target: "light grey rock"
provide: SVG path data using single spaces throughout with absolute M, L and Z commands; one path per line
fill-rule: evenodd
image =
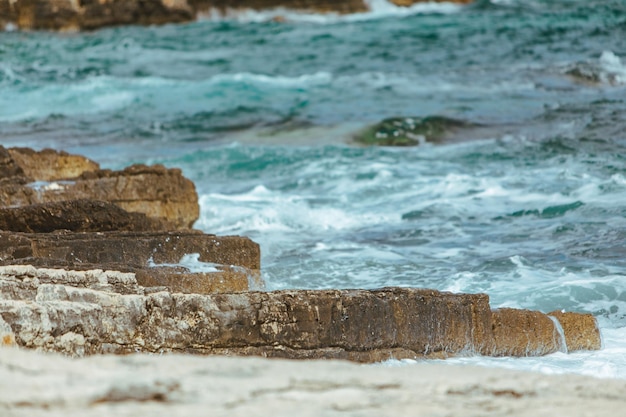
M 296 361 L 249 358 L 202 357 L 190 355 L 161 355 L 95 356 L 78 359 L 11 348 L 0 348 L 0 414 L 4 417 L 69 417 L 142 416 L 159 417 L 186 416 L 247 417 L 251 416 L 302 417 L 349 416 L 368 417 L 372 416 L 523 417 L 583 416 L 606 417 L 621 416 L 626 406 L 626 380 L 601 380 L 579 376 L 550 376 L 499 369 L 420 363 L 397 367 L 362 365 L 339 361 Z

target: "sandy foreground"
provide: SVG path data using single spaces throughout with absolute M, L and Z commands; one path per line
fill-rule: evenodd
M 626 381 L 593 379 L 588 377 L 568 375 L 553 376 L 499 369 L 427 363 L 395 367 L 357 364 L 339 361 L 294 361 L 257 358 L 207 357 L 184 355 L 164 355 L 96 356 L 80 359 L 3 347 L 0 351 L 0 416 L 82 416 L 148 416 L 152 417 L 165 416 L 392 416 L 623 416 L 626 409 Z

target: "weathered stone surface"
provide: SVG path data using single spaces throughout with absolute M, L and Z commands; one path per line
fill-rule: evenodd
M 206 294 L 244 291 L 250 289 L 260 289 L 264 287 L 260 272 L 260 250 L 258 245 L 247 238 L 235 236 L 218 237 L 195 231 L 186 232 L 146 233 L 122 232 L 31 234 L 0 232 L 0 264 L 24 264 L 50 268 L 87 269 L 101 269 L 135 273 L 138 283 L 145 287 L 163 287 L 175 292 Z M 178 263 L 189 254 L 197 254 L 192 266 L 201 270 L 192 270 Z
M 452 355 L 482 354 L 539 355 L 555 351 L 554 333 L 536 331 L 537 324 L 545 327 L 553 320 L 540 313 L 508 309 L 500 310 L 492 315 L 486 294 L 453 294 L 421 289 L 391 288 L 376 290 L 300 290 L 268 292 L 245 292 L 207 295 L 172 293 L 163 288 L 146 288 L 137 283 L 137 274 L 103 270 L 72 271 L 41 268 L 25 265 L 0 266 L 0 317 L 10 328 L 3 327 L 3 335 L 20 346 L 75 355 L 102 353 L 159 352 L 178 352 L 232 355 L 253 355 L 294 358 L 338 358 L 366 362 L 397 358 L 442 358 Z M 504 338 L 502 334 L 524 334 L 521 339 Z
M 209 294 L 242 292 L 251 289 L 262 289 L 263 287 L 259 271 L 239 267 L 224 265 L 219 265 L 214 272 L 191 272 L 183 267 L 157 267 L 136 269 L 136 279 L 139 285 L 146 287 L 161 287 L 169 291 L 193 294 Z
M 0 230 L 7 231 L 30 233 L 48 233 L 60 230 L 67 230 L 76 232 L 107 231 L 145 231 L 174 230 L 175 226 L 165 221 L 148 217 L 142 213 L 129 213 L 112 203 L 92 200 L 73 200 L 67 201 L 37 204 L 22 207 L 0 208 Z
M 564 344 L 554 322 L 545 314 L 535 311 L 502 308 L 493 311 L 493 332 L 495 340 L 496 349 L 492 354 L 496 356 L 539 356 L 565 350 Z
M 0 263 L 5 263 L 22 258 L 43 258 L 63 260 L 71 264 L 89 263 L 94 264 L 102 264 L 115 263 L 138 267 L 150 266 L 150 263 L 159 264 L 167 264 L 178 263 L 184 255 L 198 253 L 200 262 L 239 266 L 253 270 L 260 270 L 260 249 L 258 244 L 245 237 L 208 235 L 198 231 L 181 231 L 179 232 L 116 232 L 35 234 L 0 232 Z
M 561 324 L 565 337 L 568 352 L 583 350 L 599 350 L 601 347 L 601 337 L 600 332 L 594 317 L 588 314 L 569 312 L 555 311 L 548 314 L 550 316 L 555 317 Z
M 1 180 L 18 176 L 23 176 L 25 175 L 23 170 L 15 161 L 7 149 L 0 145 L 0 180 Z
M 5 12 L 0 18 L 0 23 L 12 23 L 23 29 L 64 30 L 95 29 L 100 27 L 130 24 L 157 24 L 183 22 L 191 20 L 194 16 L 193 12 L 184 1 L 160 0 L 106 0 L 102 1 L 86 0 L 80 2 L 72 0 L 0 0 L 0 10 Z
M 402 352 L 403 357 L 441 356 L 492 349 L 489 322 L 490 313 L 487 296 L 483 295 L 457 295 L 427 290 L 405 289 L 385 289 L 381 290 L 245 292 L 233 294 L 199 295 L 162 292 L 150 293 L 136 283 L 134 274 L 103 271 L 71 271 L 39 269 L 29 266 L 0 266 L 0 316 L 13 329 L 15 342 L 21 346 L 79 355 L 97 353 L 127 353 L 137 350 L 155 352 L 166 351 L 299 357 L 334 357 L 370 361 L 388 357 L 395 351 Z
M 199 14 L 215 11 L 224 12 L 251 9 L 257 10 L 278 8 L 323 13 L 355 13 L 368 11 L 369 5 L 363 0 L 80 0 L 0 0 L 0 25 L 13 24 L 22 29 L 67 30 L 94 29 L 107 26 L 135 24 L 157 24 L 183 22 L 193 20 Z M 398 6 L 407 6 L 427 0 L 393 0 Z M 445 0 L 463 4 L 468 3 L 472 0 Z
M 626 405 L 626 380 L 597 379 L 579 375 L 549 375 L 484 367 L 454 366 L 422 362 L 403 366 L 367 366 L 341 361 L 293 361 L 252 358 L 201 357 L 189 355 L 156 355 L 96 356 L 78 359 L 17 349 L 0 349 L 0 413 L 7 417 L 101 417 L 105 416 L 196 417 L 204 416 L 229 417 L 267 416 L 334 417 L 428 416 L 433 417 L 584 417 L 616 417 L 622 415 Z
M 177 228 L 190 228 L 199 216 L 199 207 L 194 183 L 182 176 L 180 169 L 167 169 L 162 166 L 135 165 L 120 171 L 101 170 L 95 171 L 85 171 L 78 177 L 68 180 L 34 183 L 28 184 L 23 180 L 0 184 L 0 206 L 7 207 L 24 206 L 44 203 L 85 199 L 111 202 L 127 211 L 143 213 L 150 217 L 164 220 L 171 223 Z
M 41 151 L 36 151 L 29 148 L 8 148 L 8 152 L 15 163 L 21 168 L 26 176 L 37 181 L 52 181 L 75 178 L 86 172 L 96 171 L 100 169 L 99 164 L 83 156 L 70 154 L 66 152 L 49 149 L 45 149 Z
M 230 10 L 235 10 L 250 9 L 259 10 L 279 8 L 284 8 L 294 10 L 308 11 L 320 13 L 355 13 L 368 11 L 369 7 L 364 0 L 188 0 L 193 9 L 199 12 L 205 12 L 211 10 L 218 10 L 224 13 Z
M 415 4 L 420 3 L 422 3 L 426 0 L 388 0 L 392 3 L 398 6 L 405 7 L 409 7 Z M 473 2 L 475 0 L 429 0 L 427 1 L 436 2 L 456 3 L 459 4 L 469 4 Z

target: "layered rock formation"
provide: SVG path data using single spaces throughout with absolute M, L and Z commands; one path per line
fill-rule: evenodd
M 4 149 L 0 146 L 0 261 L 0 264 L 29 264 L 52 267 L 81 269 L 109 269 L 136 274 L 138 281 L 146 287 L 166 287 L 185 293 L 207 293 L 242 291 L 263 286 L 260 277 L 260 254 L 258 245 L 246 238 L 236 237 L 219 237 L 188 230 L 197 218 L 199 209 L 195 188 L 192 182 L 182 176 L 180 170 L 136 165 L 121 171 L 101 170 L 98 164 L 84 157 L 51 150 L 35 151 L 23 148 Z M 191 259 L 192 267 L 178 265 L 181 259 L 195 253 L 198 259 Z
M 134 165 L 121 171 L 101 170 L 96 163 L 80 156 L 49 150 L 37 151 L 15 148 L 7 150 L 0 146 L 0 174 L 4 173 L 0 180 L 0 208 L 8 208 L 55 202 L 79 200 L 92 200 L 109 202 L 129 212 L 142 213 L 149 217 L 170 223 L 176 228 L 190 228 L 198 217 L 199 207 L 194 184 L 183 176 L 180 170 L 156 166 Z
M 194 186 L 176 170 L 159 167 L 133 166 L 121 171 L 101 170 L 97 164 L 82 157 L 48 150 L 0 149 L 0 230 L 0 345 L 12 345 L 79 356 L 98 353 L 171 352 L 299 358 L 339 358 L 367 362 L 396 358 L 420 358 L 470 354 L 528 356 L 563 351 L 600 348 L 600 334 L 592 315 L 557 312 L 549 316 L 539 312 L 509 309 L 491 310 L 485 294 L 453 294 L 421 289 L 391 288 L 376 290 L 337 290 L 260 292 L 247 290 L 262 288 L 259 245 L 244 237 L 217 236 L 187 229 L 198 215 L 198 204 Z
M 365 0 L 140 0 L 80 0 L 0 0 L 0 25 L 12 24 L 22 29 L 39 30 L 90 30 L 107 26 L 135 24 L 158 24 L 184 22 L 195 19 L 198 14 L 217 12 L 225 14 L 231 11 L 251 9 L 255 10 L 280 8 L 319 13 L 355 13 L 368 11 L 369 6 Z M 392 0 L 397 6 L 408 6 L 427 0 Z M 445 0 L 451 2 L 465 4 L 472 0 Z
M 137 274 L 103 270 L 74 271 L 13 265 L 0 268 L 0 337 L 6 343 L 47 351 L 59 351 L 78 356 L 97 353 L 170 352 L 235 355 L 255 355 L 292 358 L 337 358 L 368 362 L 397 358 L 436 358 L 470 354 L 527 356 L 600 347 L 600 336 L 593 317 L 587 315 L 567 316 L 567 320 L 577 323 L 578 329 L 565 324 L 566 334 L 562 334 L 554 321 L 542 313 L 508 309 L 492 313 L 486 294 L 453 294 L 421 289 L 393 288 L 377 290 L 300 290 L 269 292 L 249 292 L 203 295 L 170 292 L 167 288 L 147 288 L 139 285 Z M 577 338 L 583 332 L 587 338 Z

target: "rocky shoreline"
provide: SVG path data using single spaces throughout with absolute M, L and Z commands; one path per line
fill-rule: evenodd
M 601 337 L 594 317 L 588 314 L 505 309 L 491 310 L 487 294 L 446 294 L 429 289 L 389 288 L 377 290 L 299 290 L 262 292 L 260 246 L 246 237 L 210 235 L 190 229 L 200 212 L 194 184 L 182 176 L 181 170 L 135 165 L 120 171 L 101 170 L 97 163 L 80 156 L 55 151 L 0 147 L 0 337 L 2 344 L 79 356 L 104 353 L 169 352 L 297 358 L 336 358 L 371 363 L 388 359 L 443 358 L 456 355 L 533 356 L 559 352 L 600 349 Z
M 339 359 L 369 363 L 397 359 L 441 359 L 456 355 L 532 356 L 601 348 L 601 337 L 595 318 L 589 314 L 491 308 L 486 294 L 454 294 L 425 289 L 389 288 L 374 290 L 309 290 L 263 291 L 259 245 L 245 237 L 209 235 L 190 228 L 200 212 L 194 185 L 179 170 L 162 167 L 133 166 L 120 171 L 101 170 L 98 164 L 83 157 L 51 150 L 9 149 L 0 148 L 0 413 L 11 416 L 140 414 L 163 415 L 200 415 L 210 406 L 215 415 L 288 414 L 308 403 L 306 415 L 336 415 L 348 411 L 359 415 L 404 414 L 418 410 L 435 415 L 473 415 L 468 406 L 482 415 L 529 415 L 529 406 L 542 406 L 552 414 L 583 415 L 591 409 L 595 415 L 613 415 L 624 406 L 626 383 L 621 381 L 597 382 L 580 377 L 557 378 L 499 370 L 422 364 L 405 368 L 365 367 L 334 361 L 317 362 L 310 359 Z M 300 362 L 227 357 L 248 356 L 310 360 Z
M 286 9 L 298 11 L 320 13 L 336 13 L 340 14 L 365 12 L 369 10 L 369 4 L 364 0 L 204 0 L 107 0 L 103 1 L 81 0 L 0 0 L 0 26 L 17 28 L 23 30 L 58 30 L 63 31 L 92 30 L 109 26 L 130 25 L 148 25 L 189 22 L 203 15 L 223 15 L 233 12 L 246 10 Z M 407 7 L 427 0 L 389 0 L 397 6 Z M 473 0 L 444 0 L 448 2 L 468 4 Z
M 521 417 L 583 416 L 610 417 L 622 415 L 626 402 L 626 381 L 598 379 L 574 375 L 552 376 L 508 370 L 427 363 L 409 364 L 400 367 L 366 366 L 340 361 L 293 361 L 252 358 L 201 357 L 193 355 L 156 355 L 138 354 L 123 356 L 104 355 L 77 359 L 16 349 L 0 348 L 0 414 L 7 417 L 57 417 L 136 416 L 169 417 L 174 416 L 268 416 L 394 416 L 471 417 L 500 416 Z

